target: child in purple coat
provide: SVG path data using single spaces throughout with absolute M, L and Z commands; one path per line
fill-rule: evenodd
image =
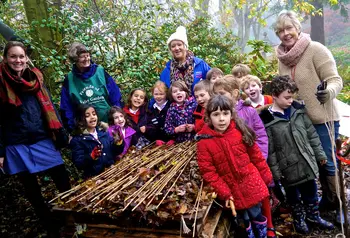
M 169 90 L 172 103 L 169 108 L 167 114 L 164 127 L 167 134 L 175 137 L 175 141 L 178 143 L 186 141 L 193 139 L 195 134 L 194 127 L 195 127 L 194 122 L 193 113 L 197 107 L 197 103 L 194 97 L 189 97 L 190 93 L 188 88 L 184 81 L 179 80 L 174 82 L 173 82 Z
M 127 153 L 130 146 L 132 145 L 136 145 L 137 141 L 136 135 L 136 131 L 130 126 L 125 112 L 124 112 L 122 108 L 115 106 L 113 106 L 109 111 L 108 116 L 108 120 L 109 126 L 108 131 L 111 136 L 112 136 L 118 132 L 123 137 L 124 143 L 124 148 L 123 152 L 119 155 L 118 154 L 118 158 L 120 158 Z

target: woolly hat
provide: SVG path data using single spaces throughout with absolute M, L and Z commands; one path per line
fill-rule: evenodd
M 186 29 L 184 26 L 179 26 L 176 30 L 176 32 L 174 33 L 168 38 L 167 43 L 168 47 L 170 48 L 169 46 L 172 41 L 175 40 L 179 40 L 183 42 L 185 46 L 186 49 L 188 49 L 188 42 L 187 38 Z

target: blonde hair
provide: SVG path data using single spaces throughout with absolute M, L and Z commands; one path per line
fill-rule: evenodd
M 195 84 L 194 88 L 194 92 L 196 92 L 202 90 L 203 90 L 209 93 L 210 95 L 211 91 L 210 93 L 211 89 L 211 86 L 209 80 L 201 80 L 201 81 L 196 84 Z
M 276 22 L 274 26 L 275 34 L 278 36 L 280 30 L 284 28 L 286 21 L 288 21 L 288 19 L 297 30 L 299 34 L 300 33 L 302 27 L 297 15 L 294 11 L 290 11 L 284 10 L 280 12 L 277 18 Z
M 159 80 L 158 80 L 151 89 L 152 94 L 154 94 L 154 91 L 156 88 L 163 92 L 167 95 L 168 91 L 168 89 L 165 83 Z
M 249 75 L 244 76 L 241 80 L 240 87 L 241 90 L 243 90 L 247 87 L 248 87 L 251 82 L 255 82 L 256 83 L 261 87 L 262 87 L 261 80 L 256 76 L 248 74 Z
M 213 91 L 214 93 L 215 89 L 221 88 L 222 89 L 225 91 L 229 92 L 231 95 L 235 89 L 239 90 L 240 83 L 239 82 L 233 75 L 225 75 L 224 77 L 220 79 L 215 81 L 213 85 Z
M 251 70 L 249 66 L 245 64 L 236 64 L 232 69 L 232 75 L 237 78 L 240 78 L 251 73 Z

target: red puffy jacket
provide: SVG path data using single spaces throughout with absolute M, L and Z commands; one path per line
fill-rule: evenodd
M 212 186 L 222 200 L 228 200 L 231 195 L 234 199 L 234 203 L 237 210 L 242 210 L 250 208 L 260 202 L 269 195 L 269 193 L 266 185 L 272 183 L 272 174 L 257 144 L 250 147 L 243 143 L 241 132 L 237 129 L 234 121 L 232 121 L 226 132 L 222 134 L 218 133 L 205 124 L 203 129 L 197 134 L 213 136 L 210 138 L 200 139 L 197 145 L 197 156 L 198 164 L 204 180 Z

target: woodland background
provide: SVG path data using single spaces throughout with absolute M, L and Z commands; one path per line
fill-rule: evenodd
M 125 98 L 134 87 L 150 88 L 158 78 L 170 56 L 167 48 L 166 41 L 179 25 L 184 25 L 187 29 L 190 50 L 197 56 L 204 59 L 211 67 L 217 67 L 230 74 L 232 66 L 238 63 L 247 63 L 252 69 L 252 73 L 264 80 L 270 80 L 277 72 L 277 61 L 274 55 L 274 47 L 280 43 L 273 31 L 273 24 L 279 12 L 284 9 L 293 9 L 301 14 L 304 32 L 310 33 L 313 39 L 323 43 L 331 50 L 337 62 L 338 70 L 344 81 L 344 88 L 338 98 L 346 103 L 350 104 L 350 24 L 349 19 L 350 0 L 306 0 L 302 1 L 292 0 L 126 0 L 78 0 L 74 1 L 60 0 L 0 0 L 0 20 L 9 26 L 32 47 L 30 57 L 34 65 L 44 72 L 47 85 L 52 93 L 55 104 L 58 106 L 61 87 L 64 77 L 72 68 L 67 56 L 67 48 L 73 41 L 80 41 L 90 48 L 93 60 L 107 69 L 120 87 Z M 28 203 L 24 198 L 22 189 L 15 176 L 0 175 L 0 237 L 39 237 L 44 233 Z M 50 178 L 43 174 L 40 178 L 43 192 L 47 198 L 54 196 Z M 69 152 L 64 151 L 66 163 L 74 184 L 80 180 L 79 174 L 71 163 L 69 157 Z M 7 42 L 0 37 L 0 49 Z

